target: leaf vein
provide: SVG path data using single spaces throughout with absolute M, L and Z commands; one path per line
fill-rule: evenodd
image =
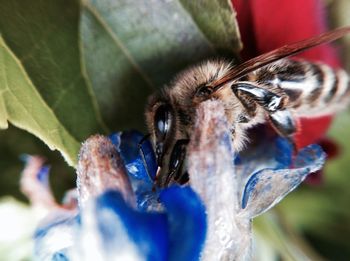
M 99 13 L 94 10 L 89 4 L 85 2 L 84 6 L 96 19 L 105 30 L 122 52 L 129 61 L 130 63 L 145 81 L 149 87 L 153 90 L 155 90 L 156 89 L 154 84 L 152 81 L 137 63 L 119 38 L 115 33 L 104 20 Z
M 80 78 L 81 80 L 81 75 L 78 75 L 67 87 L 63 88 L 61 89 L 63 89 L 59 95 L 56 100 L 51 106 L 52 110 L 55 110 L 59 103 L 61 102 L 62 98 L 72 90 L 74 89 L 75 85 L 78 81 Z

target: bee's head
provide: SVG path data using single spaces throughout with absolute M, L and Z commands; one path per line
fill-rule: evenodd
M 158 165 L 161 170 L 157 175 L 157 183 L 161 186 L 167 186 L 169 179 L 174 180 L 180 184 L 183 176 L 183 162 L 185 158 L 185 151 L 192 128 L 196 110 L 196 107 L 200 101 L 207 99 L 210 95 L 210 89 L 206 88 L 206 84 L 221 77 L 230 67 L 230 63 L 223 60 L 215 60 L 211 61 L 206 61 L 191 67 L 179 73 L 169 85 L 155 93 L 150 98 L 145 112 L 148 129 L 150 133 Z
M 181 109 L 177 105 L 176 101 L 171 100 L 167 92 L 162 91 L 151 96 L 147 107 L 146 108 L 146 119 L 151 138 L 153 145 L 158 167 L 158 171 L 156 177 L 156 184 L 160 187 L 165 187 L 174 182 L 182 184 L 188 181 L 187 175 L 184 170 L 185 170 L 184 164 L 187 144 L 188 140 L 187 136 L 184 134 L 186 129 L 182 119 Z

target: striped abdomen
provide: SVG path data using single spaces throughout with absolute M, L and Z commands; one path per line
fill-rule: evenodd
M 327 65 L 319 63 L 312 63 L 305 61 L 284 59 L 280 61 L 262 68 L 248 75 L 249 81 L 254 81 L 265 86 L 283 90 L 285 94 L 289 97 L 289 101 L 286 107 L 294 109 L 299 116 L 315 116 L 331 114 L 345 107 L 350 101 L 350 77 L 344 70 L 331 68 Z

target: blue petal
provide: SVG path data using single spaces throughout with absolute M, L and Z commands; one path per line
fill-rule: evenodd
M 116 132 L 118 133 L 114 133 L 109 136 L 109 138 L 115 146 L 119 152 L 120 143 L 122 141 L 120 140 L 121 132 Z
M 157 203 L 157 194 L 152 190 L 157 167 L 156 161 L 152 146 L 149 140 L 147 139 L 141 144 L 143 155 L 141 154 L 138 146 L 143 136 L 140 132 L 134 131 L 125 131 L 127 132 L 112 134 L 110 138 L 117 148 L 123 158 L 129 177 L 133 189 L 136 195 L 138 208 L 142 210 L 153 209 Z
M 289 167 L 292 163 L 293 147 L 291 143 L 286 139 L 281 137 L 277 137 L 275 141 L 275 147 L 273 147 L 272 153 L 274 156 L 277 165 L 276 168 L 285 168 Z
M 40 170 L 38 174 L 37 173 L 37 178 L 40 183 L 41 183 L 46 187 L 50 186 L 49 185 L 49 175 L 50 167 L 48 166 L 43 166 Z
M 205 240 L 206 232 L 206 219 L 205 208 L 198 196 L 189 186 L 185 187 L 174 186 L 162 191 L 160 195 L 160 199 L 166 209 L 169 224 L 170 242 L 170 253 L 169 260 L 199 260 L 199 256 Z
M 145 162 L 144 162 L 138 146 L 144 135 L 139 132 L 135 131 L 126 131 L 128 132 L 123 132 L 121 136 L 121 140 L 120 151 L 125 161 L 127 166 L 130 164 L 136 164 L 137 161 L 137 167 L 140 167 L 139 171 L 143 174 L 144 173 L 149 174 L 149 178 L 154 180 L 157 168 L 155 156 L 151 143 L 148 139 L 144 140 L 141 146 L 143 153 L 144 158 L 145 156 Z M 141 178 L 145 178 L 142 174 Z
M 326 155 L 320 146 L 315 144 L 312 144 L 302 149 L 298 154 L 295 160 L 294 165 L 295 168 L 302 168 L 308 166 L 310 167 L 310 172 L 314 172 L 321 168 L 323 165 L 326 158 Z
M 285 138 L 278 137 L 273 139 L 267 139 L 262 141 L 256 146 L 246 151 L 241 152 L 239 156 L 235 160 L 235 169 L 237 177 L 238 187 L 244 187 L 246 183 L 248 178 L 254 173 L 263 169 L 268 168 L 274 169 L 287 168 L 291 165 L 293 150 L 292 144 Z
M 69 261 L 68 255 L 65 253 L 66 252 L 62 250 L 62 251 L 55 253 L 52 258 L 52 261 Z
M 111 219 L 107 218 L 104 214 L 104 210 L 110 211 L 120 218 L 129 236 L 139 248 L 141 253 L 145 256 L 147 260 L 167 260 L 169 247 L 168 240 L 168 226 L 166 214 L 156 213 L 149 213 L 136 211 L 129 207 L 118 192 L 114 191 L 107 191 L 96 200 L 96 217 L 101 234 L 104 240 L 103 244 L 108 248 L 108 246 L 112 247 L 118 244 L 119 236 L 118 229 L 115 224 L 110 222 Z
M 144 155 L 141 155 L 139 148 L 139 144 L 142 139 L 144 135 L 137 131 L 126 131 L 121 133 L 116 133 L 109 136 L 111 140 L 121 154 L 127 168 L 130 172 L 135 178 L 147 180 L 149 179 L 154 180 L 157 168 L 155 156 L 151 143 L 148 139 L 144 140 L 141 146 Z M 146 158 L 144 163 L 142 156 Z
M 319 170 L 323 165 L 325 161 L 325 154 L 319 146 L 315 145 L 310 145 L 300 151 L 296 158 L 293 169 L 271 169 L 269 168 L 263 169 L 253 174 L 249 179 L 244 189 L 241 207 L 245 210 L 246 214 L 250 219 L 266 211 L 278 203 L 285 196 L 299 185 L 309 173 Z
M 36 178 L 44 187 L 49 188 L 49 176 L 50 166 L 46 165 L 44 167 L 43 165 L 37 174 L 36 173 Z M 20 156 L 20 160 L 27 164 L 32 158 L 33 157 L 27 154 L 21 154 Z

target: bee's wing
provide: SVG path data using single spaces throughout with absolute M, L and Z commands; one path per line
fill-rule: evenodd
M 279 60 L 296 54 L 304 51 L 313 47 L 329 42 L 333 41 L 345 35 L 350 32 L 350 26 L 348 27 L 338 28 L 338 29 L 324 33 L 320 35 L 294 43 L 286 45 L 274 50 L 251 59 L 238 65 L 234 67 L 225 75 L 211 84 L 215 91 L 216 91 L 226 83 L 233 80 L 237 79 L 247 74 L 264 66 Z

